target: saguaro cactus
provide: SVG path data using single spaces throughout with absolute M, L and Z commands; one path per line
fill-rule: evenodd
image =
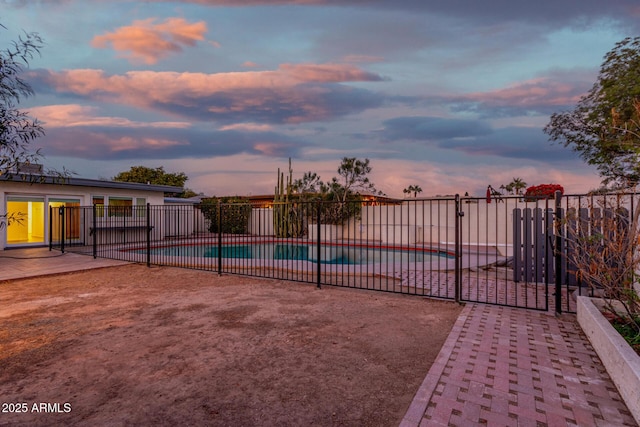
M 284 173 L 278 168 L 277 183 L 275 191 L 273 211 L 274 231 L 276 237 L 289 237 L 289 219 L 287 213 L 289 201 L 289 197 L 291 192 L 291 178 L 292 174 L 291 163 L 291 159 L 289 159 L 289 176 L 285 187 Z
M 278 183 L 275 189 L 273 212 L 274 230 L 275 237 L 299 237 L 303 231 L 303 225 L 301 222 L 297 206 L 292 201 L 292 186 L 293 184 L 291 160 L 289 157 L 289 174 L 285 182 L 284 174 L 278 167 Z

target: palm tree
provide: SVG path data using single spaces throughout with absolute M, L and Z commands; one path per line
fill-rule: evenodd
M 412 193 L 413 193 L 414 198 L 417 197 L 417 194 L 422 192 L 423 191 L 421 187 L 417 185 L 411 185 L 404 189 L 403 188 L 403 193 L 409 195 Z
M 512 182 L 513 184 L 516 195 L 520 195 L 522 191 L 523 190 L 527 188 L 527 183 L 522 180 L 522 179 L 518 177 L 519 178 L 514 178 Z
M 508 184 L 506 186 L 502 186 L 499 188 L 503 188 L 510 194 L 521 195 L 522 190 L 526 189 L 527 187 L 527 183 L 525 182 L 520 178 L 516 178 L 514 177 L 512 181 Z

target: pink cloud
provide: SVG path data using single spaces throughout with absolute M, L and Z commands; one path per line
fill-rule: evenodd
M 382 79 L 378 76 L 350 65 L 328 64 L 301 64 L 297 65 L 282 64 L 277 71 L 260 71 L 232 72 L 212 74 L 184 72 L 129 71 L 122 75 L 107 75 L 102 70 L 88 69 L 69 70 L 60 72 L 51 72 L 47 79 L 58 91 L 98 97 L 107 95 L 144 104 L 147 100 L 168 101 L 176 95 L 199 97 L 209 96 L 215 93 L 232 90 L 263 88 L 281 89 L 288 88 L 304 83 L 335 83 L 349 81 L 374 81 Z
M 119 75 L 108 75 L 100 70 L 76 70 L 40 72 L 39 76 L 45 83 L 60 93 L 68 93 L 97 101 L 124 104 L 169 112 L 177 115 L 210 119 L 214 116 L 234 122 L 298 122 L 316 120 L 363 110 L 380 102 L 374 95 L 345 86 L 323 85 L 327 83 L 335 83 L 361 81 L 381 81 L 381 77 L 349 64 L 283 64 L 277 70 L 218 73 L 214 74 L 143 71 L 132 71 Z
M 255 143 L 253 147 L 255 151 L 263 155 L 272 156 L 278 156 L 287 146 L 287 144 L 283 144 L 275 142 L 271 142 L 265 141 L 267 142 L 259 142 Z
M 148 150 L 158 150 L 169 147 L 180 146 L 188 146 L 188 143 L 164 138 L 153 138 L 151 137 L 137 138 L 125 136 L 120 138 L 110 140 L 108 147 L 111 152 L 128 151 L 143 149 Z
M 559 106 L 576 104 L 584 93 L 584 89 L 579 85 L 563 82 L 547 78 L 539 78 L 530 80 L 502 89 L 490 92 L 472 93 L 464 97 L 469 100 L 482 102 L 490 106 L 529 107 L 544 105 Z
M 46 145 L 43 150 L 47 154 L 59 155 L 80 158 L 103 160 L 117 158 L 129 155 L 131 153 L 143 153 L 147 156 L 153 157 L 156 153 L 160 155 L 170 150 L 182 150 L 189 146 L 189 142 L 181 138 L 163 137 L 159 135 L 125 134 L 114 132 L 105 133 L 85 127 L 79 128 L 54 128 L 47 134 Z M 148 133 L 147 130 L 141 133 Z
M 65 105 L 53 105 L 30 108 L 30 113 L 45 125 L 46 128 L 65 128 L 95 126 L 113 127 L 134 128 L 177 128 L 182 129 L 190 127 L 192 124 L 185 122 L 140 122 L 132 121 L 126 118 L 118 117 L 102 116 L 96 115 L 98 108 L 74 104 L 69 104 Z
M 244 131 L 253 132 L 268 132 L 273 130 L 272 126 L 267 124 L 249 123 L 238 123 L 224 126 L 222 126 L 219 130 L 223 131 L 232 130 Z
M 281 64 L 280 69 L 292 77 L 299 80 L 304 81 L 325 82 L 323 83 L 334 82 L 361 81 L 375 81 L 382 80 L 381 77 L 363 70 L 354 66 L 342 64 Z
M 181 18 L 169 18 L 162 22 L 156 23 L 155 17 L 144 20 L 134 21 L 132 25 L 119 28 L 112 32 L 94 37 L 92 41 L 92 46 L 98 48 L 106 48 L 110 45 L 115 50 L 121 53 L 134 62 L 141 62 L 152 64 L 172 53 L 181 52 L 184 46 L 195 46 L 196 42 L 204 39 L 204 35 L 207 31 L 207 24 L 203 21 L 191 23 Z

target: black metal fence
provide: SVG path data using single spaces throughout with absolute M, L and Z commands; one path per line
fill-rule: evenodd
M 596 205 L 613 206 L 607 196 L 565 196 L 557 200 L 524 201 L 521 197 L 478 198 L 456 197 L 399 200 L 395 203 L 300 201 L 275 204 L 268 208 L 253 208 L 247 203 L 221 203 L 213 205 L 103 206 L 54 208 L 50 213 L 50 247 L 100 257 L 157 265 L 173 266 L 252 276 L 383 291 L 462 301 L 479 302 L 540 310 L 575 311 L 575 295 L 587 294 L 587 286 L 576 279 L 575 268 L 568 261 L 567 230 L 575 223 L 558 221 L 574 210 L 593 212 Z M 633 195 L 615 198 L 618 206 L 636 203 Z

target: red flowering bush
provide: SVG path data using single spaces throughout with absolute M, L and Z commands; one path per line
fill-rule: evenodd
M 551 199 L 555 197 L 555 192 L 560 191 L 561 195 L 564 194 L 564 189 L 561 185 L 557 184 L 540 184 L 542 185 L 532 186 L 527 188 L 523 198 L 528 201 L 544 199 Z

